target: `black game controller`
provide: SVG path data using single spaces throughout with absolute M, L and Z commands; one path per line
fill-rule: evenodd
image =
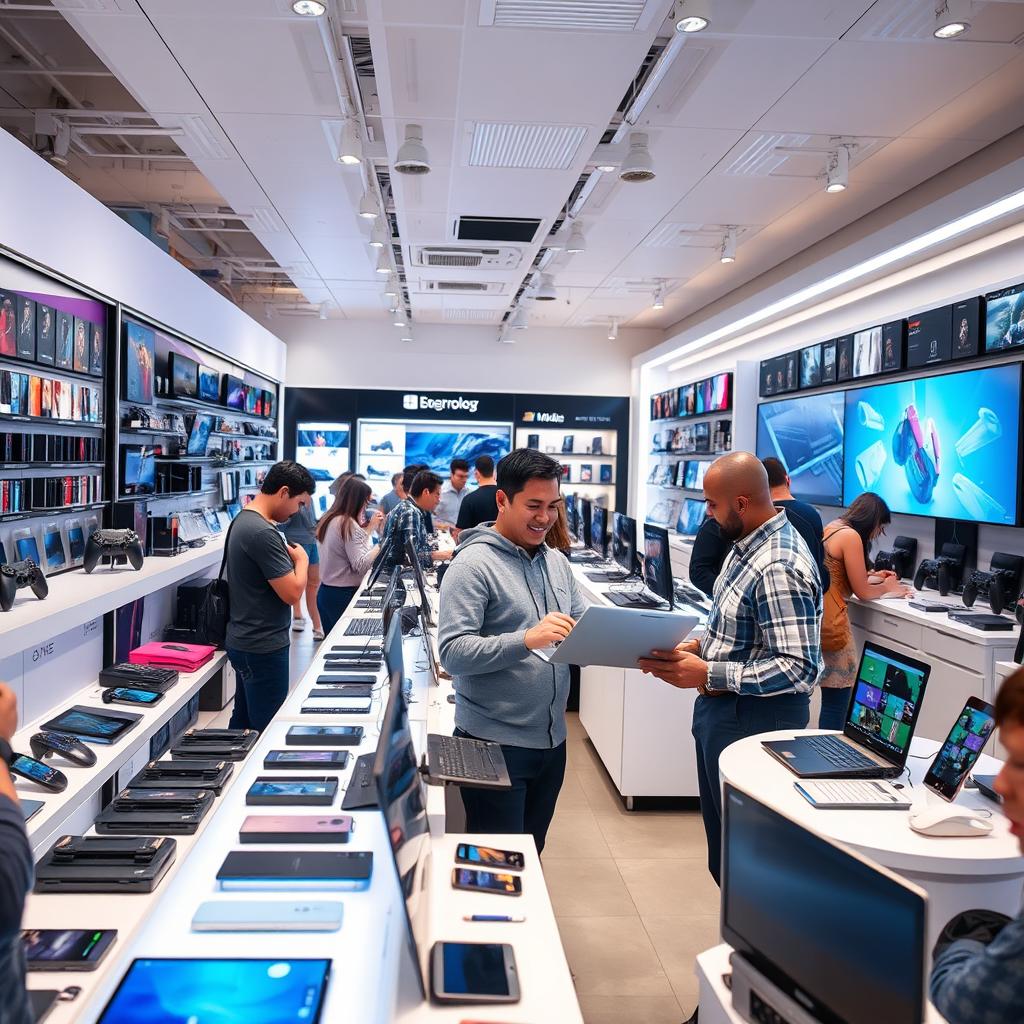
M 101 529 L 94 532 L 86 543 L 83 560 L 83 565 L 86 573 L 91 573 L 103 559 L 109 558 L 112 566 L 121 560 L 127 560 L 135 570 L 141 569 L 144 561 L 142 545 L 139 537 L 132 529 Z
M 96 764 L 97 756 L 93 751 L 78 739 L 68 734 L 52 731 L 43 731 L 33 735 L 30 740 L 30 747 L 34 757 L 41 760 L 53 754 L 58 754 L 66 760 L 80 767 L 90 767 Z
M 875 556 L 873 565 L 876 571 L 885 570 L 893 571 L 899 579 L 907 578 L 911 575 L 917 552 L 917 539 L 904 536 L 897 536 L 894 540 L 892 548 L 888 550 L 879 550 Z
M 935 587 L 942 596 L 948 595 L 951 588 L 951 570 L 953 566 L 953 560 L 947 557 L 940 557 L 931 559 L 924 559 L 919 565 L 913 581 L 915 590 L 923 590 L 926 585 Z
M 0 610 L 9 611 L 13 605 L 17 591 L 22 588 L 30 587 L 38 599 L 43 600 L 48 595 L 48 586 L 41 569 L 31 558 L 22 561 L 0 566 Z

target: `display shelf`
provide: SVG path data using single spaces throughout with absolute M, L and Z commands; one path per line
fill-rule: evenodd
M 71 816 L 98 793 L 104 784 L 146 744 L 158 730 L 172 718 L 226 662 L 226 654 L 218 651 L 210 661 L 195 673 L 182 673 L 174 687 L 167 691 L 163 700 L 153 707 L 119 705 L 117 710 L 141 715 L 140 722 L 117 743 L 110 745 L 88 744 L 97 756 L 97 763 L 89 769 L 71 765 L 56 757 L 51 761 L 68 777 L 68 788 L 56 795 L 34 783 L 18 777 L 15 784 L 19 797 L 43 800 L 43 806 L 26 825 L 35 858 L 42 855 L 64 831 Z M 102 701 L 103 688 L 97 679 L 66 699 L 63 706 L 81 705 L 99 710 L 111 708 Z M 12 746 L 20 752 L 30 752 L 30 737 L 59 712 L 52 709 L 24 727 L 12 739 Z
M 214 458 L 207 456 L 186 456 L 181 457 L 163 456 L 158 456 L 154 458 L 154 462 L 161 463 L 198 464 L 200 463 L 205 464 L 214 463 Z
M 76 513 L 101 510 L 106 507 L 106 500 L 92 503 L 64 506 L 53 508 L 5 513 L 0 516 L 0 524 L 6 524 L 22 520 L 53 517 Z M 4 631 L 0 626 L 0 636 Z
M 234 418 L 238 417 L 260 423 L 270 423 L 274 421 L 274 417 L 267 417 L 231 408 L 223 404 L 198 398 L 182 398 L 159 396 L 154 399 L 153 406 L 158 407 L 164 407 L 177 410 L 193 411 L 197 409 L 213 412 L 217 412 L 228 418 Z
M 101 422 L 50 417 L 36 417 L 22 414 L 0 413 L 0 422 L 6 422 L 27 423 L 32 425 L 45 426 L 58 425 L 101 430 L 105 428 L 106 424 Z M 92 378 L 98 382 L 100 378 Z
M 211 431 L 209 436 L 224 437 L 232 439 L 247 439 L 258 442 L 276 444 L 280 439 L 275 435 L 247 434 L 240 432 Z
M 179 436 L 183 434 L 183 431 L 174 429 L 144 428 L 122 427 L 118 428 L 121 435 L 128 435 L 132 434 L 141 435 L 150 435 L 163 436 L 172 435 Z
M 102 387 L 105 381 L 104 375 L 98 375 L 22 359 L 12 356 L 0 356 L 0 367 L 9 368 L 14 372 L 53 378 L 61 378 L 65 377 Z
M 119 495 L 116 500 L 120 502 L 155 501 L 180 498 L 201 496 L 219 492 L 219 487 L 213 486 L 186 492 L 171 492 L 136 495 Z
M 99 567 L 90 575 L 81 570 L 62 575 L 59 587 L 52 588 L 46 600 L 38 600 L 29 589 L 19 590 L 13 607 L 7 613 L 0 613 L 0 647 L 6 655 L 25 650 L 84 624 L 135 600 L 198 574 L 219 563 L 223 545 L 221 538 L 214 537 L 202 548 L 193 550 L 174 559 L 147 558 L 141 570 L 136 571 L 127 566 L 113 568 Z
M 92 462 L 29 462 L 5 463 L 0 468 L 0 472 L 4 473 L 11 470 L 42 469 L 69 469 L 92 468 L 103 468 L 106 464 L 100 460 Z
M 557 459 L 571 458 L 598 459 L 613 460 L 617 457 L 613 454 L 601 453 L 575 453 L 556 452 L 552 453 L 546 452 L 545 453 Z

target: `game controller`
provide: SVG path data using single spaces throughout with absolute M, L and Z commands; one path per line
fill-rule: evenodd
M 917 501 L 924 505 L 931 501 L 940 474 L 940 447 L 934 421 L 928 418 L 923 429 L 915 405 L 907 406 L 892 437 L 892 451 L 895 462 L 904 468 L 910 489 Z
M 29 586 L 40 601 L 48 595 L 48 585 L 40 567 L 30 558 L 22 561 L 0 566 L 0 610 L 9 611 L 12 607 L 18 590 Z
M 119 559 L 126 559 L 135 570 L 141 570 L 144 560 L 142 545 L 139 537 L 132 529 L 101 529 L 94 532 L 86 543 L 83 560 L 83 565 L 86 573 L 91 573 L 103 559 L 110 558 L 112 567 Z
M 53 754 L 58 754 L 66 760 L 80 767 L 91 767 L 97 763 L 96 753 L 75 737 L 64 733 L 49 731 L 35 733 L 30 739 L 30 746 L 33 756 L 40 761 Z
M 921 590 L 930 585 L 944 596 L 960 585 L 966 557 L 966 549 L 963 545 L 948 543 L 943 545 L 939 557 L 922 560 L 914 577 L 914 586 L 916 590 Z
M 894 540 L 892 549 L 879 551 L 874 558 L 873 566 L 876 571 L 887 570 L 894 572 L 899 579 L 908 578 L 912 574 L 917 552 L 917 539 L 904 536 L 897 536 Z
M 1014 603 L 1015 596 L 1019 593 L 1024 572 L 1024 557 L 1000 552 L 994 552 L 988 571 L 976 570 L 970 573 L 965 583 L 962 596 L 963 602 L 967 607 L 971 607 L 979 595 L 987 595 L 992 612 L 998 615 Z M 1020 602 L 1014 612 L 1019 621 L 1021 614 Z

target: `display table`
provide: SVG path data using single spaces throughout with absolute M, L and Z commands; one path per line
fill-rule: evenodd
M 994 832 L 980 837 L 927 837 L 910 830 L 907 811 L 883 810 L 824 810 L 813 807 L 795 788 L 796 777 L 761 748 L 761 740 L 816 734 L 811 730 L 799 732 L 781 731 L 742 740 L 725 749 L 719 761 L 721 780 L 731 783 L 810 830 L 844 844 L 920 886 L 929 896 L 929 947 L 949 919 L 960 911 L 983 907 L 1012 915 L 1020 908 L 1024 875 L 1024 861 L 1016 838 L 1009 833 L 1009 822 L 997 806 L 973 790 L 963 790 L 955 803 L 993 820 Z M 910 797 L 919 805 L 926 802 L 944 803 L 922 786 L 923 778 L 940 743 L 915 737 L 908 760 Z M 978 774 L 996 774 L 1002 763 L 984 754 L 977 765 Z

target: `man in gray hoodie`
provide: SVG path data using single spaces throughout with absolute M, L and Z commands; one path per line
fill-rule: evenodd
M 464 531 L 441 586 L 438 642 L 442 666 L 453 675 L 456 695 L 456 734 L 500 743 L 513 785 L 510 791 L 462 788 L 469 833 L 531 833 L 541 853 L 564 776 L 566 728 L 565 714 L 569 685 L 569 666 L 550 664 L 531 653 L 563 640 L 584 608 L 584 601 L 572 575 L 568 560 L 543 542 L 557 519 L 562 500 L 559 489 L 562 468 L 555 460 L 533 449 L 516 449 L 500 461 L 497 468 L 497 521 Z

